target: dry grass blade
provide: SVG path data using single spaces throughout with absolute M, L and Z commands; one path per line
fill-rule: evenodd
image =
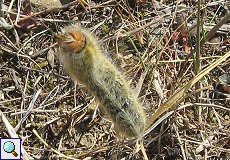
M 54 149 L 47 144 L 44 139 L 41 138 L 43 137 L 40 137 L 36 130 L 33 130 L 33 133 L 39 138 L 37 139 L 41 139 L 40 140 L 46 147 L 50 148 L 50 149 L 61 157 L 65 158 L 66 159 L 75 160 L 79 160 L 79 159 L 67 156 Z
M 11 138 L 19 138 L 19 137 L 16 133 L 14 129 L 10 123 L 1 111 L 0 112 L 0 117 L 5 125 Z M 22 145 L 21 147 L 22 151 L 23 159 L 27 160 L 31 159 L 28 154 L 23 147 Z
M 31 112 L 32 108 L 33 110 L 34 104 L 42 90 L 40 88 L 35 94 L 28 108 L 26 113 L 23 118 L 22 118 L 18 124 L 15 128 L 16 132 L 22 124 L 24 122 Z
M 230 13 L 228 13 L 222 20 L 211 29 L 205 37 L 200 43 L 201 46 L 206 42 L 215 34 L 218 29 L 228 21 L 229 21 L 230 17 Z
M 191 80 L 174 94 L 161 106 L 160 107 L 156 112 L 157 113 L 154 113 L 150 119 L 149 124 L 148 126 L 152 125 L 153 122 L 162 114 L 166 111 L 170 109 L 170 108 L 174 108 L 175 106 L 179 106 L 178 102 L 191 87 L 203 77 L 207 74 L 213 69 L 223 62 L 224 61 L 229 57 L 230 57 L 230 51 L 223 56 L 217 60 L 208 67 L 203 70 L 198 74 Z
M 140 78 L 134 91 L 136 97 L 140 96 L 139 95 L 144 81 L 148 70 L 145 71 L 145 72 L 141 74 Z
M 149 160 L 147 154 L 146 153 L 146 149 L 145 151 L 143 140 L 140 141 L 140 142 L 142 154 L 143 154 L 144 160 Z

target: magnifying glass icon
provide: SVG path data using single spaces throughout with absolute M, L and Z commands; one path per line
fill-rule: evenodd
M 18 155 L 15 151 L 15 146 L 13 142 L 9 141 L 8 141 L 3 144 L 3 148 L 5 152 L 13 154 L 16 158 Z

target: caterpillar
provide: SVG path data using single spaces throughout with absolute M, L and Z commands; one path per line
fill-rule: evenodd
M 62 64 L 65 71 L 73 80 L 85 85 L 89 92 L 96 97 L 99 102 L 101 107 L 113 122 L 115 127 L 115 131 L 127 138 L 134 137 L 141 137 L 141 136 L 145 130 L 146 124 L 146 117 L 143 109 L 138 100 L 135 96 L 132 90 L 122 74 L 108 58 L 102 52 L 98 43 L 97 38 L 86 29 L 78 26 L 71 25 L 64 28 L 63 29 L 58 41 L 59 47 L 58 53 L 60 61 Z

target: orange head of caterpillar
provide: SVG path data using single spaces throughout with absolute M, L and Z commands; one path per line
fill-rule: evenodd
M 79 30 L 73 29 L 68 29 L 64 31 L 65 32 L 61 34 L 60 33 L 58 42 L 60 47 L 61 47 L 63 51 L 70 53 L 80 53 L 84 48 L 86 44 L 86 38 L 84 34 Z

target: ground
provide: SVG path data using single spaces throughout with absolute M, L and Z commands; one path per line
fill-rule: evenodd
M 4 25 L 0 26 L 0 137 L 21 137 L 23 142 L 23 159 L 120 159 L 124 160 L 147 159 L 151 160 L 176 159 L 219 159 L 226 160 L 230 159 L 230 109 L 229 105 L 230 89 L 230 61 L 229 57 L 230 41 L 229 37 L 230 23 L 230 3 L 226 0 L 218 0 L 202 1 L 198 11 L 199 1 L 191 0 L 184 1 L 158 0 L 127 0 L 93 1 L 81 0 L 63 4 L 58 1 L 46 4 L 50 1 L 13 1 L 5 0 L 2 8 L 1 21 L 5 20 Z M 142 103 L 150 126 L 141 140 L 124 138 L 114 131 L 113 123 L 100 108 L 100 105 L 84 86 L 75 83 L 67 76 L 58 60 L 58 45 L 57 34 L 61 32 L 61 28 L 71 24 L 80 25 L 88 29 L 97 36 L 102 50 L 125 76 Z

